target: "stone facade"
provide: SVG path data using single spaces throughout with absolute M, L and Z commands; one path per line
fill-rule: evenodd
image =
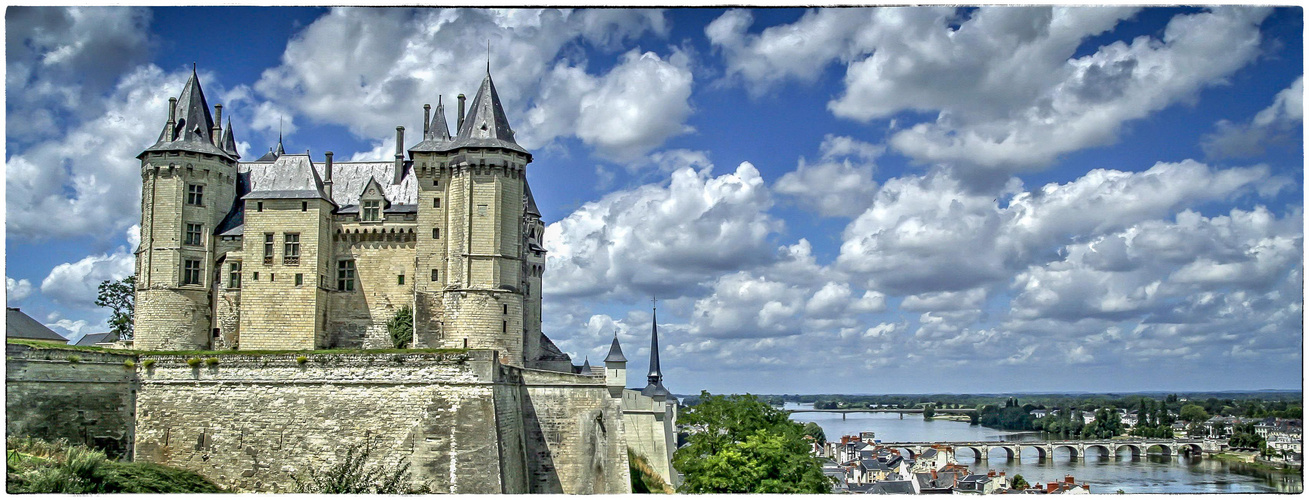
M 134 356 L 55 349 L 34 349 L 25 345 L 6 344 L 6 436 L 32 436 L 50 440 L 63 439 L 100 448 L 113 458 L 130 458 L 132 454 L 137 384 L 134 370 L 127 367 L 123 361 L 133 360 Z

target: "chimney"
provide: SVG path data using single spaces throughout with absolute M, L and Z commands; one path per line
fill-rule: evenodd
M 396 145 L 395 164 L 393 180 L 392 184 L 399 184 L 403 176 L 403 172 L 404 152 L 403 148 L 404 140 L 404 126 L 397 126 L 396 131 Z
M 221 138 L 222 104 L 216 104 L 214 105 L 216 116 L 215 122 L 211 132 L 211 140 L 215 146 L 222 147 Z
M 424 104 L 423 109 L 424 109 L 423 130 L 423 139 L 425 140 L 428 138 L 430 130 L 430 116 L 431 108 L 430 104 Z
M 169 97 L 169 115 L 167 125 L 166 140 L 171 141 L 176 140 L 176 119 L 175 115 L 177 98 L 173 97 Z
M 465 95 L 461 93 L 457 96 L 458 102 L 458 114 L 456 135 L 458 135 L 458 132 L 462 130 L 462 126 L 464 121 L 465 113 Z
M 326 160 L 323 184 L 325 193 L 329 199 L 332 197 L 333 177 L 333 152 L 327 151 L 325 154 Z
M 1070 475 L 1066 475 L 1065 478 L 1065 482 L 1069 484 L 1073 484 L 1075 483 L 1074 476 Z

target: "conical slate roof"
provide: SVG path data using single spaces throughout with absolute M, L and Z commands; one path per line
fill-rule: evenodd
M 611 348 L 607 356 L 604 360 L 605 363 L 617 362 L 624 363 L 627 361 L 621 349 L 617 336 L 615 335 L 611 345 Z
M 662 384 L 662 376 L 659 359 L 659 350 L 657 333 L 657 310 L 652 313 L 652 330 L 650 354 L 650 369 L 647 377 L 648 381 L 647 386 L 641 391 L 641 395 L 650 396 L 660 395 L 667 396 L 670 394 Z
M 165 127 L 156 143 L 141 153 L 138 158 L 143 157 L 147 152 L 160 151 L 185 151 L 217 155 L 235 160 L 234 156 L 215 144 L 222 144 L 213 138 L 214 122 L 200 84 L 194 66 L 193 72 L 178 98 L 174 112 L 176 121 L 171 131 Z M 168 141 L 169 137 L 175 140 Z
M 438 104 L 435 115 L 431 119 L 427 132 L 424 136 L 422 141 L 408 150 L 410 151 L 444 151 L 446 146 L 454 139 L 450 134 L 445 114 L 445 111 L 441 96 L 438 96 Z
M 526 213 L 540 218 L 541 216 L 533 195 L 530 188 L 530 186 L 525 180 L 524 184 L 526 201 Z
M 590 366 L 589 361 L 589 357 L 585 358 L 585 359 L 580 371 L 580 374 L 585 375 L 590 375 L 593 373 Z
M 226 128 L 223 133 L 223 141 L 222 139 L 223 149 L 236 159 L 240 159 L 233 133 L 231 121 L 229 116 Z
M 441 152 L 464 148 L 500 148 L 512 150 L 530 156 L 530 153 L 515 142 L 514 133 L 509 124 L 491 77 L 489 70 L 473 100 L 462 125 L 453 141 L 441 143 L 425 141 L 409 151 L 430 151 Z

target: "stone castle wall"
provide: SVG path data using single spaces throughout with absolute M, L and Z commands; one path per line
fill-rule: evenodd
M 47 440 L 65 439 L 105 450 L 112 457 L 130 457 L 132 453 L 137 380 L 135 370 L 124 365 L 124 361 L 132 360 L 135 356 L 59 349 L 35 349 L 21 344 L 6 344 L 6 435 L 38 437 Z
M 329 263 L 328 288 L 334 290 L 336 286 L 336 261 L 353 258 L 356 266 L 355 290 L 351 292 L 339 291 L 329 293 L 328 347 L 342 347 L 376 349 L 393 347 L 386 325 L 400 308 L 413 305 L 415 282 L 429 278 L 415 272 L 413 256 L 416 236 L 411 228 L 400 228 L 407 232 L 383 234 L 366 232 L 377 228 L 352 224 L 342 224 L 342 234 L 336 235 L 334 243 L 334 261 Z M 365 232 L 352 234 L 348 232 L 357 230 Z
M 671 426 L 674 419 L 675 405 L 654 402 L 653 398 L 641 395 L 637 390 L 623 390 L 622 402 L 624 427 L 628 445 L 634 453 L 644 456 L 652 468 L 670 485 L 676 485 L 677 479 L 673 473 L 671 462 L 675 444 L 671 441 L 675 434 Z
M 524 430 L 526 435 L 530 491 L 537 493 L 599 494 L 630 493 L 630 476 L 628 467 L 627 444 L 624 434 L 620 400 L 610 396 L 603 375 L 586 376 L 529 369 L 522 369 L 524 398 Z

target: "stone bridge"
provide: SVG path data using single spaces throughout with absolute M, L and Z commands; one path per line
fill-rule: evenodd
M 974 452 L 978 460 L 986 460 L 993 451 L 999 450 L 1008 459 L 1019 459 L 1024 449 L 1034 449 L 1039 459 L 1043 460 L 1052 459 L 1056 450 L 1066 449 L 1073 460 L 1083 459 L 1089 450 L 1096 450 L 1101 457 L 1107 457 L 1115 460 L 1123 449 L 1129 450 L 1132 458 L 1138 458 L 1156 449 L 1159 454 L 1167 456 L 1175 454 L 1194 454 L 1219 451 L 1217 442 L 1197 439 L 1133 439 L 1125 440 L 998 441 L 940 442 L 883 442 L 878 444 L 883 447 L 907 450 L 911 459 L 934 446 L 950 446 L 956 450 L 967 449 Z

